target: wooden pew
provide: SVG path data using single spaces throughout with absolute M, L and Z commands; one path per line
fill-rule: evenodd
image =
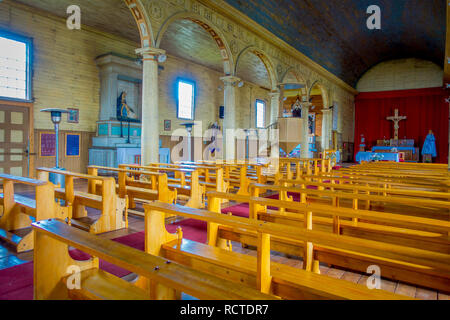
M 352 202 L 349 205 L 355 209 L 361 207 L 360 203 L 364 201 L 364 205 L 367 210 L 382 210 L 388 212 L 405 214 L 432 218 L 450 221 L 450 193 L 429 191 L 403 189 L 397 188 L 388 188 L 386 184 L 384 188 L 361 185 L 336 183 L 337 181 L 332 179 L 329 183 L 322 183 L 303 180 L 280 180 L 281 186 L 271 186 L 258 184 L 252 185 L 255 189 L 278 191 L 282 193 L 281 198 L 288 200 L 287 192 L 297 193 L 301 195 L 305 201 L 311 200 L 323 203 L 328 203 L 334 206 L 339 207 L 344 199 Z M 316 187 L 316 189 L 311 189 L 311 187 Z
M 205 187 L 206 191 L 228 192 L 229 184 L 224 181 L 224 172 L 223 168 L 214 166 L 199 164 L 192 162 L 188 164 L 179 163 L 177 164 L 155 163 L 146 164 L 151 167 L 169 168 L 173 168 L 195 170 L 199 170 L 199 184 Z M 189 177 L 187 177 L 185 182 L 188 183 L 190 182 Z M 176 179 L 177 182 L 182 183 L 181 179 Z
M 448 171 L 448 169 L 441 166 L 427 166 L 420 164 L 409 164 L 405 165 L 401 164 L 395 164 L 388 162 L 382 162 L 378 163 L 370 163 L 361 165 L 357 165 L 342 169 L 343 172 L 353 172 L 361 174 L 376 175 L 380 176 L 405 177 L 415 177 L 427 179 L 448 180 L 450 179 L 450 174 Z
M 411 163 L 405 162 L 401 163 L 393 162 L 374 162 L 372 163 L 366 163 L 357 165 L 350 167 L 359 170 L 357 169 L 374 170 L 392 170 L 406 172 L 418 173 L 423 174 L 423 173 L 448 176 L 448 168 L 446 164 L 441 164 L 419 163 Z
M 255 184 L 251 185 L 254 189 L 258 189 L 254 195 L 259 194 L 264 190 L 268 190 L 280 192 L 281 200 L 290 200 L 286 193 L 299 193 L 303 202 L 314 202 L 331 205 L 335 207 L 341 206 L 344 200 L 350 201 L 346 205 L 355 209 L 361 208 L 360 202 L 365 202 L 365 210 L 383 211 L 391 213 L 449 221 L 450 219 L 449 203 L 448 199 L 437 199 L 422 197 L 413 198 L 404 194 L 393 194 L 383 195 L 385 189 L 356 186 L 352 189 L 343 190 L 339 190 L 340 185 L 334 184 L 328 185 L 322 184 L 318 184 L 320 189 L 314 189 L 308 188 L 308 185 L 315 185 L 315 183 L 304 182 L 294 186 L 278 186 Z
M 445 180 L 425 179 L 425 178 L 410 176 L 391 176 L 372 174 L 371 175 L 354 172 L 345 172 L 341 169 L 327 173 L 321 173 L 317 175 L 304 175 L 300 180 L 323 182 L 335 181 L 335 183 L 341 183 L 360 184 L 368 186 L 374 186 L 390 188 L 396 188 L 427 191 L 444 192 L 449 192 L 449 182 Z
M 268 181 L 278 184 L 280 179 L 300 179 L 304 175 L 316 175 L 320 173 L 327 173 L 331 171 L 333 167 L 332 163 L 332 159 L 310 158 L 305 159 L 303 158 L 279 158 L 279 167 L 272 180 L 271 177 Z
M 103 233 L 121 229 L 128 227 L 127 200 L 119 197 L 116 193 L 116 183 L 114 178 L 110 177 L 103 177 L 46 168 L 37 168 L 37 175 L 40 180 L 49 181 L 49 173 L 59 174 L 65 177 L 65 188 L 56 188 L 55 193 L 55 197 L 65 202 L 65 207 L 69 207 L 69 224 L 88 231 L 95 234 Z M 87 180 L 89 186 L 95 185 L 96 182 L 101 183 L 101 195 L 95 194 L 94 190 L 87 190 L 89 192 L 75 191 L 74 184 L 75 179 Z M 88 207 L 100 210 L 101 216 L 97 219 L 92 219 L 87 213 L 84 207 Z
M 34 299 L 39 300 L 148 300 L 173 299 L 179 297 L 177 292 L 183 292 L 199 299 L 242 300 L 269 300 L 274 298 L 247 287 L 224 280 L 198 271 L 163 258 L 147 254 L 141 251 L 116 242 L 98 237 L 67 225 L 57 220 L 46 220 L 32 224 L 36 235 L 36 248 L 34 254 Z M 149 280 L 150 286 L 144 289 L 104 271 L 99 268 L 99 259 L 103 260 L 137 274 Z M 74 261 L 69 254 L 69 247 L 73 247 L 91 255 L 91 259 L 87 261 Z M 73 287 L 69 288 L 67 284 L 76 284 L 70 279 L 71 273 L 79 271 L 80 279 L 79 288 Z
M 185 205 L 189 207 L 198 208 L 204 207 L 204 201 L 206 190 L 205 186 L 199 184 L 199 171 L 197 170 L 181 168 L 164 168 L 156 166 L 143 166 L 137 165 L 121 164 L 118 168 L 125 169 L 131 169 L 135 170 L 136 174 L 140 174 L 140 171 L 163 173 L 171 172 L 175 175 L 175 179 L 168 178 L 169 183 L 168 185 L 169 189 L 177 191 L 177 194 L 183 196 L 187 201 Z M 190 175 L 188 180 L 186 176 Z
M 212 168 L 223 168 L 224 181 L 228 183 L 229 187 L 233 187 L 238 189 L 237 194 L 246 195 L 250 194 L 248 188 L 251 183 L 255 182 L 262 183 L 267 181 L 267 177 L 263 174 L 263 170 L 269 165 L 265 163 L 254 163 L 246 161 L 222 161 L 210 162 L 204 161 L 197 163 L 203 166 L 208 166 Z M 189 165 L 197 165 L 193 162 L 181 162 L 178 164 Z M 215 175 L 210 175 L 211 181 L 215 181 Z
M 422 198 L 439 200 L 444 201 L 450 201 L 450 192 L 445 192 L 421 190 L 416 190 L 399 185 L 393 186 L 388 183 L 390 182 L 376 181 L 371 182 L 367 181 L 353 181 L 352 179 L 338 178 L 328 178 L 312 176 L 306 176 L 305 179 L 293 180 L 283 179 L 279 181 L 279 186 L 299 186 L 304 185 L 317 187 L 320 190 L 327 189 L 353 192 L 355 190 L 361 192 L 386 196 L 393 195 L 407 196 L 411 198 Z
M 32 221 L 38 221 L 51 218 L 58 218 L 63 220 L 68 217 L 68 210 L 60 206 L 54 200 L 54 186 L 47 182 L 4 174 L 0 174 L 0 178 L 3 182 L 3 192 L 0 196 L 1 215 L 0 216 L 0 238 L 14 247 L 17 253 L 33 250 L 34 246 L 34 240 L 31 225 Z M 15 186 L 17 184 L 31 188 L 35 193 L 35 199 L 20 195 L 15 192 Z
M 208 192 L 208 210 L 220 213 L 220 208 L 217 204 L 218 199 L 225 198 L 230 201 L 249 204 L 250 220 L 259 219 L 268 222 L 273 222 L 292 226 L 296 226 L 340 236 L 350 236 L 363 243 L 367 242 L 369 246 L 385 247 L 387 251 L 393 246 L 400 246 L 412 251 L 417 250 L 416 257 L 423 257 L 427 254 L 439 256 L 442 263 L 441 267 L 436 268 L 424 260 L 420 261 L 401 256 L 396 257 L 380 252 L 375 253 L 369 248 L 367 252 L 329 246 L 311 242 L 309 245 L 284 236 L 272 238 L 273 250 L 304 258 L 306 268 L 311 268 L 316 260 L 365 273 L 368 266 L 376 264 L 381 267 L 383 277 L 389 278 L 448 292 L 450 292 L 450 274 L 443 265 L 450 259 L 450 239 L 448 235 L 450 228 L 450 222 L 437 220 L 403 216 L 381 212 L 343 208 L 335 208 L 330 206 L 310 204 L 264 198 L 240 196 L 229 194 Z M 224 240 L 240 242 L 246 245 L 255 245 L 257 241 L 257 235 L 247 230 L 242 230 L 220 226 L 219 231 L 219 237 Z M 361 220 L 355 225 L 352 219 Z M 273 207 L 278 209 L 267 209 Z
M 158 201 L 170 203 L 175 203 L 177 196 L 177 190 L 172 191 L 169 188 L 167 175 L 163 173 L 144 171 L 139 171 L 138 176 L 147 178 L 149 180 L 135 180 L 134 178 L 137 174 L 135 169 L 131 170 L 98 166 L 88 166 L 88 173 L 91 175 L 97 176 L 99 170 L 106 172 L 113 172 L 118 174 L 117 192 L 120 198 L 124 198 L 128 197 L 128 208 L 133 209 L 136 207 L 135 199 L 146 202 L 158 200 Z M 101 184 L 97 181 L 93 181 L 95 185 L 90 184 L 89 191 L 90 193 L 101 194 Z
M 255 287 L 265 293 L 274 295 L 286 299 L 408 299 L 382 290 L 370 290 L 364 286 L 341 280 L 331 278 L 300 269 L 291 267 L 270 261 L 271 237 L 288 237 L 298 241 L 313 241 L 348 249 L 356 247 L 360 250 L 366 249 L 367 243 L 362 244 L 349 237 L 340 236 L 341 241 L 337 243 L 336 236 L 314 231 L 271 223 L 263 223 L 259 221 L 238 217 L 234 217 L 208 211 L 154 202 L 145 206 L 146 214 L 146 252 L 152 254 L 161 256 L 195 268 L 250 287 Z M 187 240 L 181 240 L 177 234 L 169 234 L 165 228 L 164 219 L 165 214 L 174 214 L 188 218 L 204 221 L 208 223 L 208 238 L 207 245 Z M 219 229 L 221 225 L 253 232 L 257 234 L 257 257 L 237 253 L 224 249 L 223 243 L 219 241 Z M 377 250 L 382 250 L 379 246 Z

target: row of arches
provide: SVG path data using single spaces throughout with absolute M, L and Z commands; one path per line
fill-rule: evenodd
M 184 11 L 172 15 L 163 22 L 157 33 L 153 32 L 151 21 L 145 9 L 140 0 L 124 0 L 131 12 L 137 24 L 140 35 L 142 47 L 151 47 L 164 49 L 168 48 L 168 52 L 175 49 L 169 43 L 177 43 L 177 41 L 171 41 L 175 33 L 180 29 L 189 29 L 185 26 L 190 23 L 195 25 L 205 33 L 202 38 L 206 42 L 205 35 L 208 34 L 210 41 L 209 45 L 214 45 L 216 49 L 214 58 L 211 49 L 209 60 L 198 58 L 200 64 L 204 64 L 225 74 L 235 76 L 273 91 L 277 91 L 280 85 L 287 84 L 295 84 L 303 86 L 306 91 L 308 98 L 314 88 L 317 86 L 322 94 L 323 104 L 324 108 L 330 107 L 329 94 L 325 86 L 318 81 L 311 83 L 292 67 L 288 68 L 283 74 L 278 75 L 273 62 L 269 55 L 261 49 L 254 46 L 248 46 L 238 51 L 232 47 L 225 37 L 222 31 L 214 26 L 208 21 L 196 13 Z M 190 55 L 186 52 L 199 50 L 191 47 L 184 50 L 182 54 Z M 178 50 L 186 49 L 186 44 L 178 43 Z M 192 42 L 194 39 L 185 39 L 185 42 Z M 220 71 L 218 65 L 219 58 L 221 64 Z M 190 27 L 190 31 L 195 29 L 195 27 Z M 197 59 L 191 54 L 193 60 Z

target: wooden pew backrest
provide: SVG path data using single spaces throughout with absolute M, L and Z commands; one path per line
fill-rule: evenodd
M 266 300 L 274 298 L 249 288 L 238 285 L 178 264 L 113 241 L 101 238 L 74 228 L 55 220 L 50 220 L 32 224 L 36 234 L 36 249 L 34 258 L 35 278 L 35 299 L 41 300 L 46 299 L 63 299 L 68 297 L 68 290 L 62 280 L 67 275 L 69 266 L 77 266 L 81 271 L 92 270 L 98 275 L 99 259 L 104 260 L 148 279 L 150 283 L 148 297 L 154 299 L 173 298 L 177 295 L 168 296 L 161 286 L 175 289 L 201 299 L 239 300 L 244 299 Z M 92 256 L 91 260 L 82 262 L 71 259 L 68 250 L 69 246 L 76 248 Z M 121 287 L 110 291 L 107 296 L 119 295 Z

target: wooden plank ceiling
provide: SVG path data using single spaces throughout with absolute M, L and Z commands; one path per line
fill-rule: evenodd
M 444 66 L 447 0 L 291 0 L 225 0 L 225 1 L 316 62 L 352 86 L 355 86 L 358 80 L 368 69 L 385 60 L 413 57 L 432 61 L 442 67 Z M 366 12 L 369 5 L 378 5 L 381 9 L 381 30 L 369 30 L 365 25 L 369 16 Z

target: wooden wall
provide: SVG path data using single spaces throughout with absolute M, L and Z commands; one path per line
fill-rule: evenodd
M 87 168 L 89 161 L 89 155 L 88 150 L 92 145 L 92 137 L 95 136 L 95 132 L 67 131 L 60 131 L 59 138 L 59 155 L 60 167 L 65 168 L 66 170 L 83 173 L 87 173 Z M 55 157 L 40 157 L 40 133 L 45 132 L 53 132 L 50 130 L 35 130 L 35 146 L 34 150 L 35 168 L 44 167 L 49 167 L 51 168 L 55 166 Z M 75 134 L 81 134 L 80 145 L 80 157 L 65 157 L 65 137 L 66 133 Z

